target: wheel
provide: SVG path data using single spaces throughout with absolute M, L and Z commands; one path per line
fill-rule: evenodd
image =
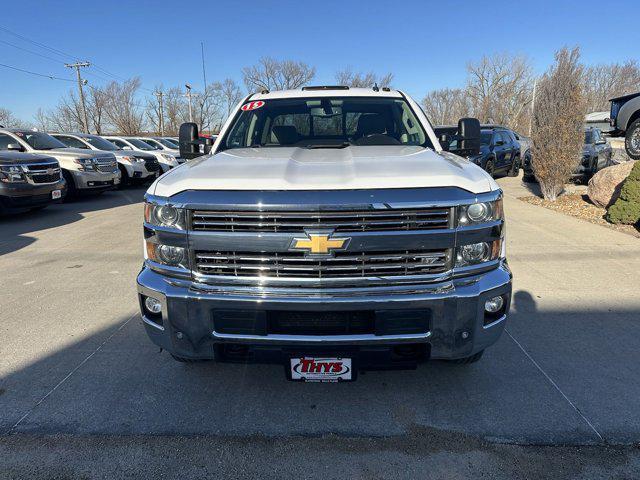
M 64 203 L 73 199 L 77 196 L 77 189 L 72 175 L 66 170 L 62 170 L 63 176 L 67 184 L 67 194 L 63 201 Z
M 175 360 L 181 363 L 185 363 L 190 364 L 206 362 L 208 360 L 200 359 L 194 359 L 183 357 L 178 356 L 171 354 L 171 357 Z
M 449 363 L 460 365 L 466 365 L 471 364 L 477 362 L 482 358 L 484 351 L 483 349 L 475 354 L 468 357 L 457 359 L 452 360 L 448 360 Z
M 118 165 L 120 170 L 121 176 L 120 182 L 117 188 L 122 189 L 130 185 L 131 183 L 131 179 L 129 176 L 125 167 L 121 165 Z
M 513 161 L 512 165 L 507 175 L 510 177 L 517 177 L 519 176 L 520 168 L 520 159 L 519 157 L 515 157 Z
M 627 154 L 631 159 L 636 160 L 640 160 L 640 119 L 636 119 L 631 125 L 628 129 L 626 133 L 625 140 L 625 149 Z
M 523 175 L 523 182 L 528 183 L 537 183 L 537 181 L 534 175 L 530 174 L 527 174 Z
M 493 160 L 488 160 L 485 165 L 484 170 L 492 176 L 490 177 L 494 177 L 495 168 Z

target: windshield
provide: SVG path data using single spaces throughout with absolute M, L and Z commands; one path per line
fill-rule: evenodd
M 243 110 L 234 120 L 230 129 L 221 144 L 222 149 L 261 147 L 341 148 L 351 145 L 364 146 L 399 145 L 416 145 L 433 148 L 424 130 L 407 102 L 400 98 L 337 97 L 284 99 L 250 102 L 242 106 Z
M 160 143 L 166 147 L 171 149 L 175 149 L 179 146 L 175 144 L 168 140 L 164 139 L 153 139 L 156 141 Z
M 82 138 L 93 146 L 100 150 L 109 151 L 116 151 L 120 149 L 112 143 L 98 136 L 87 136 Z
M 147 151 L 156 149 L 145 142 L 141 140 L 128 138 L 126 141 L 134 146 L 140 150 L 145 150 Z
M 63 143 L 48 134 L 42 132 L 23 131 L 19 132 L 14 133 L 25 141 L 33 148 L 37 150 L 49 150 L 59 148 L 68 148 Z
M 145 139 L 139 139 L 142 141 L 147 144 L 155 150 L 163 150 L 162 146 L 158 144 L 158 142 L 153 139 L 143 138 Z

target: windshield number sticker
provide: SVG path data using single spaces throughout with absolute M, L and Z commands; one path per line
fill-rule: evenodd
M 242 111 L 249 111 L 257 109 L 262 107 L 266 104 L 265 103 L 264 101 L 253 101 L 243 105 L 241 108 Z

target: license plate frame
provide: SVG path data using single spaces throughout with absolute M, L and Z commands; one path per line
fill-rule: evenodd
M 51 193 L 51 198 L 54 200 L 62 198 L 62 192 L 59 188 L 58 190 L 53 190 Z
M 326 383 L 351 382 L 356 380 L 357 376 L 357 369 L 354 368 L 354 359 L 351 357 L 344 357 L 314 355 L 292 356 L 285 365 L 287 379 L 295 382 L 314 383 Z

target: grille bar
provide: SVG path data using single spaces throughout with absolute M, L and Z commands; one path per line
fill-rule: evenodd
M 443 229 L 450 228 L 450 209 L 446 208 L 436 209 L 414 209 L 371 211 L 366 211 L 278 212 L 272 211 L 250 212 L 232 211 L 193 211 L 191 215 L 191 228 L 196 231 L 294 232 L 301 232 L 305 229 L 322 228 L 332 229 L 339 232 L 377 231 Z
M 347 252 L 336 252 L 334 257 L 315 258 L 307 256 L 302 252 L 289 252 L 277 254 L 234 252 L 195 252 L 194 264 L 196 272 L 206 275 L 216 275 L 240 277 L 245 276 L 263 276 L 281 278 L 295 277 L 322 278 L 415 275 L 444 273 L 450 268 L 450 257 L 449 250 L 423 252 L 364 252 L 355 254 Z

